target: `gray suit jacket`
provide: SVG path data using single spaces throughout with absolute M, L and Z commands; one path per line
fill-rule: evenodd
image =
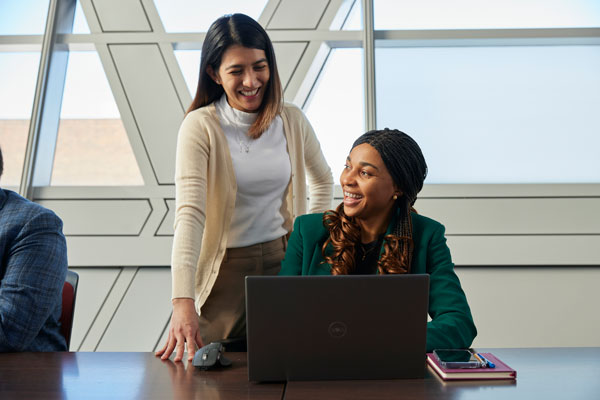
M 51 211 L 18 195 L 14 192 L 0 189 L 0 352 L 29 351 L 66 351 L 66 342 L 60 331 L 59 321 L 62 305 L 62 290 L 67 270 L 67 255 L 65 238 L 62 232 L 62 220 Z

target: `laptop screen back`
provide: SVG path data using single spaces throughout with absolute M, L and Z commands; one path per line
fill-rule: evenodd
M 318 380 L 327 379 L 386 379 L 423 377 L 425 369 L 426 328 L 428 304 L 429 275 L 353 275 L 349 276 L 246 276 L 246 290 L 248 361 L 249 380 L 254 381 Z

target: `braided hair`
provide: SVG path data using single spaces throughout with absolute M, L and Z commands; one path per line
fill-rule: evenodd
M 371 145 L 379 154 L 392 179 L 402 194 L 396 199 L 395 206 L 392 212 L 397 213 L 398 217 L 392 232 L 384 237 L 384 253 L 378 261 L 377 267 L 379 274 L 398 274 L 410 272 L 411 263 L 414 244 L 412 238 L 412 226 L 410 213 L 415 211 L 413 206 L 422 187 L 427 174 L 427 165 L 421 150 L 417 143 L 408 135 L 398 130 L 387 129 L 381 130 L 374 130 L 361 135 L 353 144 L 352 148 L 365 143 Z M 354 217 L 349 217 L 345 214 L 343 202 L 334 210 L 330 210 L 324 214 L 323 219 L 324 226 L 329 230 L 329 237 L 325 242 L 322 249 L 325 262 L 331 264 L 332 275 L 349 274 L 355 270 L 356 247 L 360 241 L 360 228 Z M 325 250 L 330 243 L 333 250 L 328 256 Z

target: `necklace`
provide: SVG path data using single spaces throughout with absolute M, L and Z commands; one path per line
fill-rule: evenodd
M 370 253 L 374 252 L 374 250 L 380 249 L 383 239 L 384 235 L 383 234 L 379 236 L 378 236 L 376 240 L 372 242 L 368 243 L 363 243 L 359 242 L 359 247 L 361 251 L 362 255 L 360 260 L 364 262 L 367 257 Z
M 240 153 L 249 153 L 252 142 L 251 141 L 246 141 L 241 137 L 244 136 L 238 129 L 237 132 L 237 140 L 240 147 Z
M 364 261 L 368 255 L 376 249 L 380 247 L 380 239 L 379 239 L 375 241 L 367 244 L 364 244 L 360 243 L 360 248 L 362 252 L 362 255 L 361 260 Z
M 366 250 L 364 246 L 361 246 L 363 254 L 362 255 L 362 261 L 366 261 L 365 260 L 368 254 L 372 252 L 375 248 L 375 247 L 370 248 Z

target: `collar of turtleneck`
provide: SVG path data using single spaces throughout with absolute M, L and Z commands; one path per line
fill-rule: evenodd
M 228 125 L 240 128 L 247 130 L 255 121 L 257 117 L 258 113 L 249 113 L 235 109 L 229 105 L 226 94 L 223 94 L 221 98 L 216 102 L 216 107 L 218 111 L 220 116 L 224 119 L 224 122 Z

